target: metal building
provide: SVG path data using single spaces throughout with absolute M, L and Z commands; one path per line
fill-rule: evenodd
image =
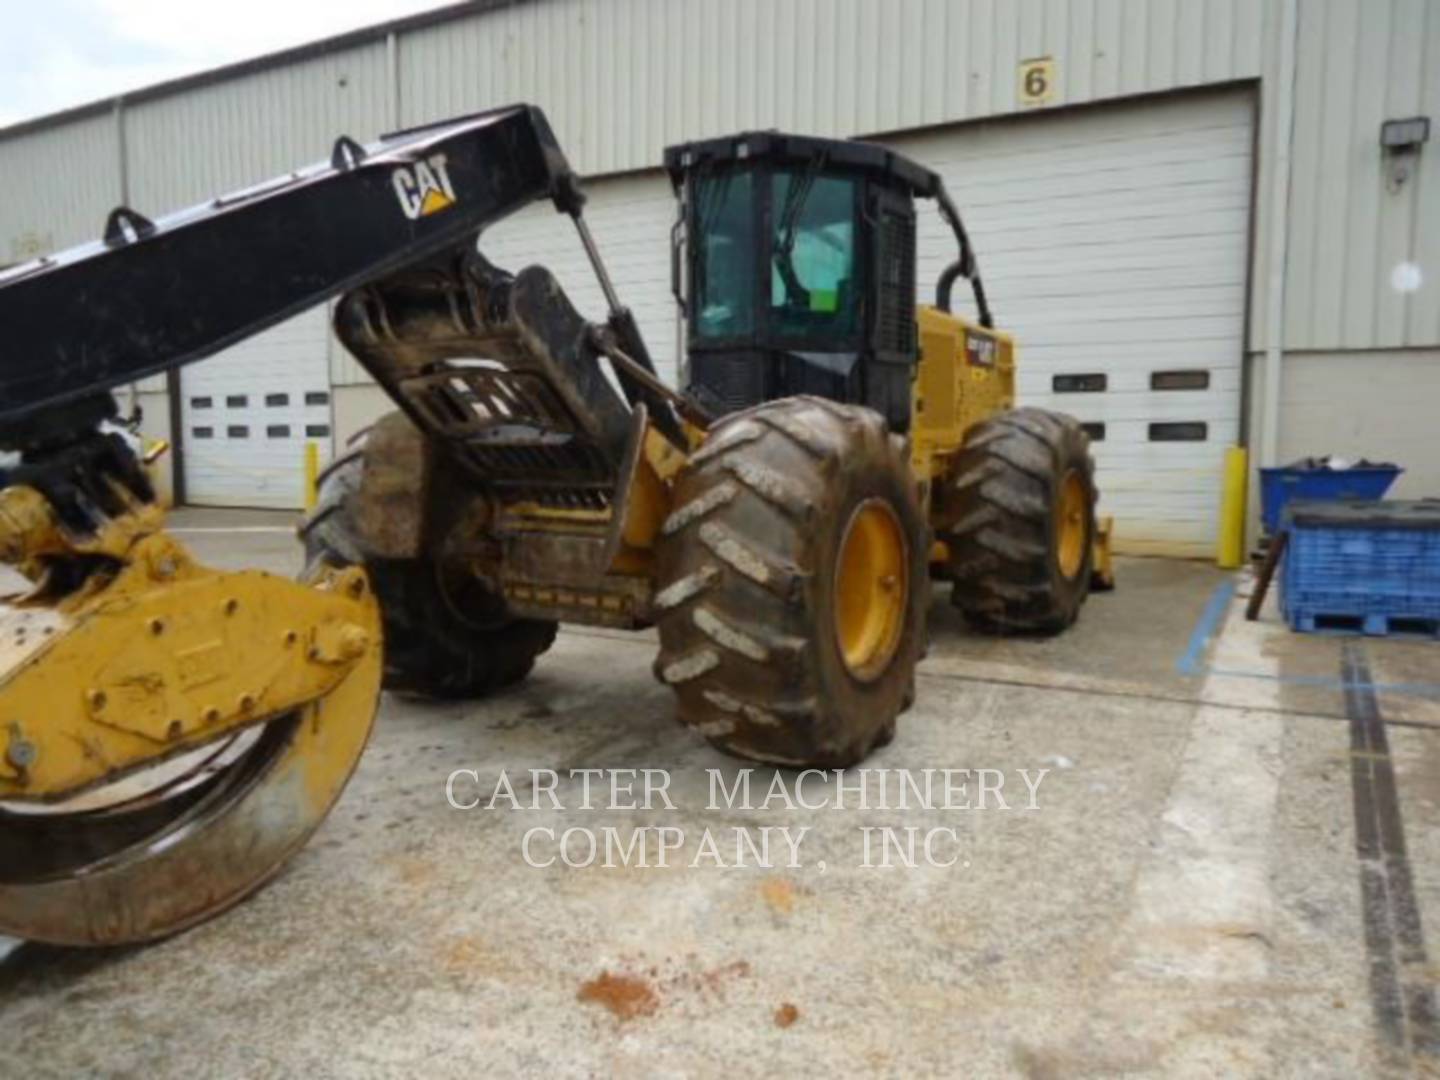
M 1390 458 L 1409 466 L 1398 493 L 1440 494 L 1440 280 L 1440 165 L 1425 124 L 1386 124 L 1440 113 L 1440 5 L 1414 0 L 487 0 L 402 20 L 0 130 L 0 261 L 18 262 L 92 236 L 117 202 L 156 215 L 324 157 L 340 132 L 364 141 L 390 129 L 521 100 L 543 105 L 577 169 L 590 177 L 591 223 L 619 287 L 670 379 L 679 363 L 667 248 L 675 208 L 658 166 L 667 142 L 765 127 L 883 140 L 943 172 L 975 236 L 999 322 L 1020 335 L 1021 400 L 1071 412 L 1090 425 L 1104 494 L 1121 549 L 1206 555 L 1213 551 L 1224 448 L 1242 442 L 1261 463 L 1322 451 Z M 135 389 L 151 428 L 179 443 L 177 487 L 192 503 L 297 506 L 302 498 L 302 444 L 315 441 L 326 456 L 388 406 L 327 332 L 326 313 L 317 309 L 209 361 Z M 570 229 L 541 206 L 487 233 L 486 254 L 504 266 L 540 260 L 554 267 L 583 310 L 602 311 Z M 933 280 L 947 254 L 938 218 L 921 226 L 921 281 Z

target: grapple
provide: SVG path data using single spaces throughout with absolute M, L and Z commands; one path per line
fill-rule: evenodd
M 202 567 L 160 527 L 160 510 L 138 502 L 88 536 L 75 534 L 56 518 L 50 503 L 33 488 L 13 485 L 0 493 L 0 550 L 32 576 L 29 589 L 0 603 L 0 933 L 61 944 L 107 945 L 162 937 L 218 913 L 268 880 L 321 822 L 340 793 L 367 741 L 378 699 L 381 662 L 378 608 L 362 569 L 322 569 L 300 584 L 259 571 L 225 572 Z

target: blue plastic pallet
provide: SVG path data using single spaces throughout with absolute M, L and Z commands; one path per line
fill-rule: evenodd
M 1292 622 L 1292 627 L 1301 632 L 1327 634 L 1419 637 L 1440 638 L 1440 618 L 1395 617 L 1384 615 L 1342 615 L 1308 612 L 1299 614 Z
M 1413 502 L 1294 502 L 1287 510 L 1285 521 L 1290 534 L 1281 577 L 1281 606 L 1288 624 L 1297 631 L 1440 637 L 1440 500 Z

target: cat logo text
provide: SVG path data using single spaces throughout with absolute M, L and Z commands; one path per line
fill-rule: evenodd
M 406 216 L 413 220 L 446 210 L 458 201 L 447 170 L 446 155 L 438 153 L 410 165 L 397 168 L 392 175 L 392 182 L 402 209 Z

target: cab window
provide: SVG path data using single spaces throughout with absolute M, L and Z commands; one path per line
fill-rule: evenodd
M 856 274 L 856 182 L 850 179 L 814 175 L 803 170 L 777 172 L 772 178 L 771 220 L 773 224 L 770 297 L 772 329 L 779 336 L 804 339 L 852 338 L 857 332 L 859 319 Z
M 751 171 L 729 170 L 707 178 L 695 187 L 696 243 L 692 289 L 694 308 L 694 333 L 701 338 L 727 338 L 753 334 L 755 327 L 755 304 L 754 269 L 756 261 L 754 198 L 754 177 Z

